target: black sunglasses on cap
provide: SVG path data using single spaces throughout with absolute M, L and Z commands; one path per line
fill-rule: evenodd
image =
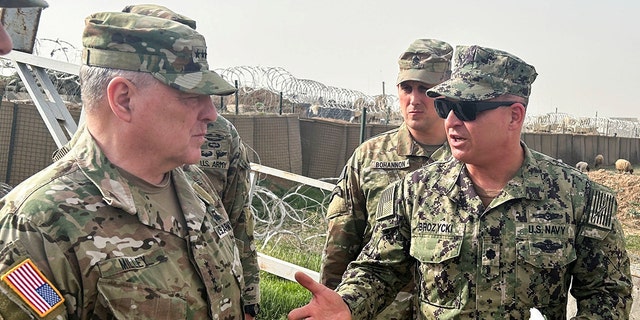
M 434 101 L 436 110 L 440 118 L 446 119 L 451 110 L 452 110 L 457 118 L 463 121 L 472 121 L 476 119 L 478 113 L 483 111 L 495 109 L 502 106 L 510 106 L 516 102 L 502 101 L 478 101 L 480 102 L 472 101 L 450 101 L 441 98 Z

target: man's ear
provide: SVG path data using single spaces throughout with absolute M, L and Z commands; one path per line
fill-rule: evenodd
M 523 103 L 517 102 L 511 105 L 511 123 L 516 124 L 520 124 L 521 126 L 524 122 L 526 113 L 526 108 Z
M 524 124 L 524 120 L 527 112 L 527 108 L 522 103 L 518 102 L 516 102 L 510 106 L 511 112 L 511 120 L 510 125 L 513 126 L 517 126 L 513 128 L 520 129 Z
M 109 83 L 107 87 L 107 96 L 110 108 L 115 116 L 126 122 L 130 121 L 132 108 L 131 105 L 132 98 L 137 90 L 136 86 L 132 82 L 125 78 L 121 77 L 114 77 Z

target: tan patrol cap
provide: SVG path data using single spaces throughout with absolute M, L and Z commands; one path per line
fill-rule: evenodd
M 416 39 L 400 57 L 398 62 L 399 66 L 399 71 L 397 80 L 397 84 L 410 80 L 417 81 L 432 85 L 436 85 L 450 78 L 451 70 L 451 60 L 453 53 L 453 49 L 451 45 L 443 41 L 432 39 Z

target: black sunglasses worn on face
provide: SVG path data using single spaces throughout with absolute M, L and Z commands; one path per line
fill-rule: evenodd
M 476 119 L 478 113 L 483 111 L 495 109 L 502 106 L 510 106 L 516 102 L 500 101 L 482 101 L 478 102 L 474 101 L 451 101 L 443 99 L 435 99 L 435 108 L 440 118 L 446 119 L 451 110 L 452 110 L 457 118 L 463 121 L 472 121 Z

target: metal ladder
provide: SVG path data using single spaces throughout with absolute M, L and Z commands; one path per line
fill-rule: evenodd
M 58 148 L 60 148 L 66 144 L 77 129 L 77 125 L 75 121 L 72 117 L 61 97 L 46 73 L 44 69 L 51 69 L 75 75 L 78 75 L 80 66 L 70 63 L 29 54 L 14 50 L 1 58 L 10 60 L 14 65 L 16 70 L 48 129 Z

